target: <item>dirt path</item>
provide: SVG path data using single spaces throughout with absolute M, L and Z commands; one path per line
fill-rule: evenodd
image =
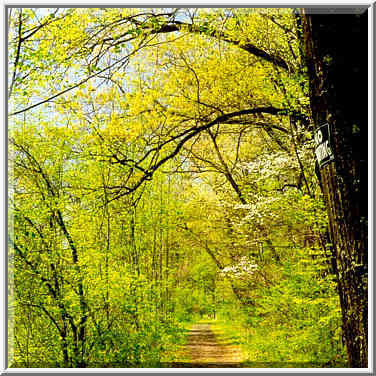
M 230 368 L 242 367 L 241 364 L 243 358 L 241 350 L 237 347 L 230 343 L 219 343 L 217 337 L 211 329 L 211 324 L 203 323 L 197 323 L 192 328 L 188 336 L 188 341 L 183 350 L 182 357 L 182 361 L 173 362 L 173 368 L 179 368 L 183 367 L 192 368 L 204 367 L 207 368 Z

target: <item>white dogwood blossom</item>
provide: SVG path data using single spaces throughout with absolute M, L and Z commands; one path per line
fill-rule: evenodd
M 228 266 L 222 269 L 221 273 L 223 276 L 227 276 L 238 277 L 238 278 L 247 276 L 252 274 L 257 270 L 258 266 L 258 265 L 253 263 L 248 260 L 246 256 L 243 256 L 237 264 L 230 266 Z

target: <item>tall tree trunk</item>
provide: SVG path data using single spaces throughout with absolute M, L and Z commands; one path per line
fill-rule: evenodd
M 337 265 L 338 289 L 341 304 L 344 336 L 350 367 L 368 367 L 367 314 L 368 316 L 367 289 L 367 186 L 368 103 L 367 76 L 367 13 L 359 14 L 316 14 L 306 9 L 302 13 L 303 33 L 310 88 L 310 99 L 313 121 L 316 129 L 325 123 L 329 123 L 331 134 L 331 143 L 335 159 L 320 169 L 322 188 L 327 207 L 332 248 Z

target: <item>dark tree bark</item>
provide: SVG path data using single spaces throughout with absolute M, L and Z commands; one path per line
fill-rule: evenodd
M 367 59 L 368 47 L 367 36 L 368 32 L 367 13 L 359 14 L 314 14 L 307 9 L 302 11 L 301 17 L 310 88 L 310 101 L 313 121 L 316 128 L 325 123 L 329 124 L 331 132 L 331 142 L 335 160 L 324 166 L 320 169 L 321 184 L 327 207 L 333 255 L 337 265 L 338 289 L 342 311 L 343 333 L 350 367 L 368 367 L 368 358 L 367 321 L 368 311 L 367 292 L 367 219 L 368 205 L 367 201 L 368 189 L 367 163 L 368 151 L 368 84 Z

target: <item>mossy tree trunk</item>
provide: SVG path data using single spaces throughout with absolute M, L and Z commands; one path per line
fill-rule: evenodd
M 368 190 L 367 169 L 368 122 L 367 35 L 367 13 L 359 14 L 316 14 L 306 9 L 302 13 L 302 23 L 307 66 L 310 83 L 310 98 L 313 121 L 316 129 L 324 123 L 328 123 L 331 131 L 331 142 L 335 160 L 324 166 L 320 170 L 322 188 L 328 210 L 331 244 L 337 266 L 338 288 L 342 311 L 343 331 L 350 367 L 368 367 L 367 322 L 368 310 L 367 297 L 368 293 L 367 280 L 367 214 L 368 210 L 367 195 Z

